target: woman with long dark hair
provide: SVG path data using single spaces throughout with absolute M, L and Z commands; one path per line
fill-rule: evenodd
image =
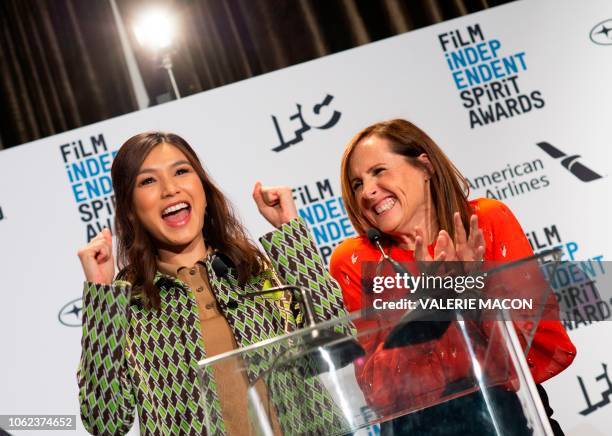
M 472 262 L 477 261 L 513 261 L 533 255 L 529 242 L 515 217 L 503 203 L 492 199 L 468 200 L 468 183 L 440 148 L 426 133 L 410 122 L 401 118 L 374 124 L 360 131 L 346 147 L 341 164 L 342 196 L 348 215 L 359 236 L 347 239 L 336 248 L 331 258 L 331 272 L 342 288 L 345 303 L 350 312 L 362 308 L 362 263 L 377 262 L 382 254 L 367 240 L 366 231 L 373 227 L 382 233 L 387 254 L 396 260 L 406 262 L 437 260 Z M 426 356 L 419 356 L 410 349 L 382 350 L 378 341 L 370 343 L 369 355 L 357 369 L 358 379 L 371 406 L 381 409 L 397 403 L 418 410 L 419 404 L 410 404 L 420 396 L 431 399 L 442 398 L 448 387 L 460 381 L 469 358 L 457 328 L 451 326 Z M 478 393 L 448 402 L 396 420 L 384 426 L 385 432 L 399 434 L 491 434 L 496 433 L 486 420 L 471 419 L 463 414 L 469 412 L 478 417 L 477 409 L 483 405 Z M 542 320 L 537 327 L 527 358 L 534 380 L 538 385 L 567 368 L 574 358 L 576 350 L 560 322 L 553 320 Z M 392 387 L 381 389 L 376 382 L 382 374 L 392 374 L 396 369 L 403 368 L 410 381 L 408 388 Z M 503 415 L 506 433 L 512 434 L 515 417 L 511 411 Z M 491 392 L 501 398 L 511 397 L 500 388 Z M 556 434 L 563 434 L 557 423 L 550 421 Z M 542 387 L 538 386 L 542 397 L 546 399 Z
M 96 434 L 125 434 L 132 425 L 136 407 L 142 434 L 249 434 L 245 391 L 250 380 L 240 380 L 237 363 L 225 363 L 204 374 L 202 387 L 198 382 L 198 360 L 245 346 L 282 334 L 298 325 L 292 303 L 284 298 L 271 300 L 261 297 L 240 300 L 240 296 L 263 288 L 276 274 L 287 283 L 306 287 L 313 282 L 318 284 L 311 297 L 320 314 L 327 319 L 345 315 L 340 290 L 328 276 L 303 222 L 299 220 L 288 187 L 266 192 L 257 183 L 253 195 L 260 211 L 278 229 L 260 238 L 268 257 L 259 251 L 233 213 L 227 200 L 204 170 L 196 154 L 185 140 L 175 134 L 151 132 L 133 136 L 119 149 L 112 166 L 112 179 L 116 202 L 115 228 L 120 272 L 115 278 L 111 231 L 105 229 L 78 252 L 86 278 L 84 291 L 82 353 L 78 377 L 82 421 L 89 432 Z M 334 408 L 327 396 L 311 392 L 314 396 L 305 399 L 303 391 L 284 398 L 271 398 L 277 412 L 273 430 L 315 434 L 336 426 L 334 414 L 320 414 L 320 410 Z M 256 387 L 265 396 L 265 386 Z

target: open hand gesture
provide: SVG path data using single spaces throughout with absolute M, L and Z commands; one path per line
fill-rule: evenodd
M 418 261 L 450 261 L 473 262 L 482 260 L 485 252 L 485 244 L 483 232 L 478 226 L 478 218 L 475 214 L 470 217 L 469 235 L 466 234 L 460 215 L 457 211 L 453 216 L 454 223 L 455 237 L 453 241 L 449 234 L 444 230 L 440 231 L 436 240 L 433 259 L 424 244 L 424 234 L 423 230 L 419 228 L 415 228 L 415 259 Z
M 467 236 L 459 213 L 455 211 L 454 218 L 455 233 L 454 250 L 456 254 L 456 260 L 464 262 L 473 262 L 482 260 L 485 253 L 485 244 L 483 232 L 478 226 L 478 217 L 474 214 L 470 217 L 469 234 Z

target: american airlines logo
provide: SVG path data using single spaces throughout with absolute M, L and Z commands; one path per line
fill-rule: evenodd
M 584 182 L 590 182 L 601 178 L 603 177 L 577 160 L 582 156 L 578 155 L 573 155 L 569 156 L 565 153 L 554 146 L 547 142 L 540 142 L 536 144 L 539 147 L 554 159 L 561 159 L 560 161 L 561 165 L 569 171 L 580 180 Z

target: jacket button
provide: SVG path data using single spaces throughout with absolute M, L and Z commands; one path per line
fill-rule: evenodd
M 201 286 L 197 288 L 196 290 L 197 292 L 201 292 L 205 289 Z

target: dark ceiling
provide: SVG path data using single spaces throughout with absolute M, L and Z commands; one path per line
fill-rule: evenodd
M 143 51 L 135 40 L 130 26 L 139 12 L 155 3 L 163 5 L 177 16 L 181 31 L 174 55 L 174 69 L 181 94 L 185 96 L 347 49 L 503 3 L 509 0 L 172 0 L 153 2 L 149 0 L 115 0 L 129 36 L 151 105 L 168 100 L 172 94 L 167 76 L 150 53 Z M 110 0 L 1 0 L 0 8 L 0 148 L 13 146 L 133 111 L 138 110 L 111 5 Z

